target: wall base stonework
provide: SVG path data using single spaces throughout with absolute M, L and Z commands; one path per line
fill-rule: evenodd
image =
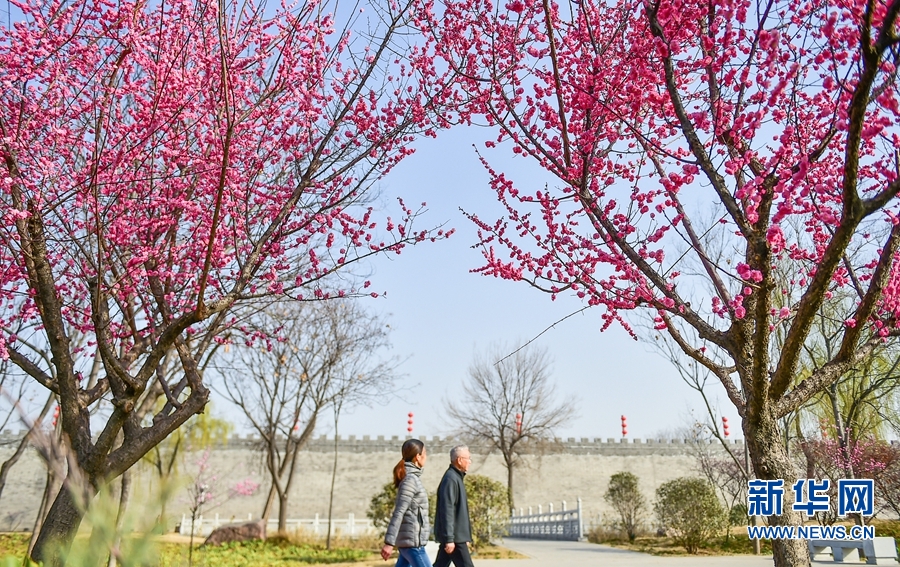
M 569 438 L 552 443 L 523 455 L 521 467 L 516 471 L 514 496 L 516 507 L 525 511 L 565 500 L 570 508 L 581 497 L 586 526 L 596 522 L 601 514 L 612 512 L 602 499 L 610 476 L 620 470 L 637 474 L 648 502 L 652 502 L 655 489 L 664 482 L 680 476 L 697 476 L 697 469 L 689 445 L 682 442 L 632 440 L 625 442 Z M 402 440 L 351 436 L 338 441 L 338 471 L 335 488 L 333 517 L 344 518 L 351 514 L 364 519 L 371 497 L 391 480 L 391 470 L 399 459 Z M 251 436 L 234 436 L 229 442 L 211 449 L 208 461 L 210 471 L 218 477 L 213 491 L 223 494 L 238 481 L 250 478 L 261 484 L 255 496 L 235 498 L 203 513 L 245 522 L 249 515 L 257 519 L 262 512 L 269 485 L 257 441 Z M 333 459 L 334 439 L 322 436 L 312 440 L 300 455 L 287 513 L 288 518 L 327 518 Z M 34 450 L 30 450 L 12 470 L 0 502 L 0 531 L 30 529 L 38 509 L 46 475 L 45 468 Z M 134 468 L 130 510 L 154 517 L 159 514 L 159 483 L 153 469 L 142 462 Z M 184 512 L 189 514 L 186 486 L 203 452 L 186 453 L 178 472 L 177 486 L 167 504 L 167 530 L 173 530 Z M 449 463 L 449 450 L 457 441 L 434 437 L 424 438 L 429 456 L 422 479 L 427 491 L 434 492 Z M 506 484 L 506 472 L 500 457 L 472 444 L 473 463 L 470 473 L 486 475 Z M 11 456 L 18 434 L 0 434 L 0 462 Z M 736 444 L 735 450 L 743 452 L 742 445 Z

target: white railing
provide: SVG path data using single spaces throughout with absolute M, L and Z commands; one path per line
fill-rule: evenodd
M 351 512 L 347 518 L 332 518 L 332 534 L 344 537 L 357 537 L 376 534 L 377 530 L 369 519 L 357 519 Z M 325 536 L 328 530 L 328 518 L 321 518 L 317 513 L 313 519 L 286 519 L 286 528 L 288 532 L 296 532 L 301 531 L 308 535 Z M 223 518 L 216 514 L 211 518 L 201 516 L 197 518 L 194 528 L 194 537 L 207 537 L 215 528 L 230 524 L 237 524 L 252 521 L 252 514 L 248 514 L 247 519 L 231 517 Z M 182 519 L 177 532 L 182 535 L 191 535 L 191 518 L 182 514 Z M 279 520 L 270 518 L 267 525 L 267 534 L 274 534 L 277 530 Z
M 550 502 L 548 511 L 544 512 L 542 506 L 538 505 L 536 514 L 530 506 L 526 515 L 521 507 L 516 514 L 515 509 L 509 521 L 508 536 L 514 538 L 544 539 L 577 541 L 583 538 L 582 500 L 578 497 L 576 509 L 568 511 L 566 501 L 562 501 L 562 509 L 554 512 L 554 505 Z

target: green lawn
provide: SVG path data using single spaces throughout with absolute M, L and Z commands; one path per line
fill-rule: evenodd
M 270 542 L 257 541 L 206 547 L 194 547 L 192 565 L 199 567 L 260 567 L 272 565 L 296 565 L 353 563 L 377 558 L 375 552 L 366 550 L 338 548 L 327 550 L 321 545 L 304 543 L 294 544 L 282 539 L 276 539 Z M 158 543 L 143 565 L 163 567 L 186 567 L 188 563 L 188 546 L 180 543 Z M 26 551 L 29 534 L 0 534 L 0 558 L 22 558 Z
M 318 545 L 281 543 L 274 544 L 262 541 L 253 541 L 219 546 L 199 547 L 194 549 L 193 560 L 194 565 L 213 567 L 235 567 L 244 566 L 251 567 L 278 564 L 326 564 L 355 562 L 373 558 L 375 554 L 370 551 L 357 550 L 344 548 L 336 548 L 329 551 Z M 159 545 L 159 567 L 180 567 L 187 564 L 188 548 L 182 544 L 167 543 Z
M 0 558 L 4 558 L 10 556 L 17 556 L 24 555 L 30 536 L 28 533 L 0 533 Z

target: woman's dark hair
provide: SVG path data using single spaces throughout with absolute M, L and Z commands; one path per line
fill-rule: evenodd
M 403 457 L 394 468 L 393 473 L 394 486 L 398 486 L 406 475 L 405 463 L 412 461 L 415 457 L 424 452 L 425 448 L 423 442 L 417 439 L 408 439 L 402 446 L 401 452 Z

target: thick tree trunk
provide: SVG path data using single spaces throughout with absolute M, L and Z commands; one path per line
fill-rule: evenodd
M 30 540 L 28 546 L 28 555 L 31 556 L 35 546 L 38 537 L 42 529 L 43 523 L 47 516 L 50 505 L 55 498 L 60 488 L 60 484 L 49 468 L 47 471 L 45 485 L 40 506 L 35 519 Z
M 766 480 L 784 479 L 785 488 L 782 515 L 769 517 L 769 524 L 774 526 L 781 525 L 789 526 L 802 524 L 803 520 L 800 513 L 793 511 L 792 506 L 794 499 L 790 487 L 797 478 L 797 470 L 791 461 L 783 444 L 780 429 L 776 419 L 763 409 L 761 416 L 747 418 L 744 424 L 745 436 L 752 462 L 754 472 L 758 478 Z M 810 558 L 806 542 L 802 540 L 774 539 L 773 543 L 774 567 L 810 567 Z
M 64 483 L 52 505 L 43 524 L 31 554 L 32 559 L 42 563 L 46 567 L 57 567 L 62 565 L 62 559 L 59 554 L 60 549 L 69 549 L 83 518 L 85 502 L 80 503 L 70 488 Z

